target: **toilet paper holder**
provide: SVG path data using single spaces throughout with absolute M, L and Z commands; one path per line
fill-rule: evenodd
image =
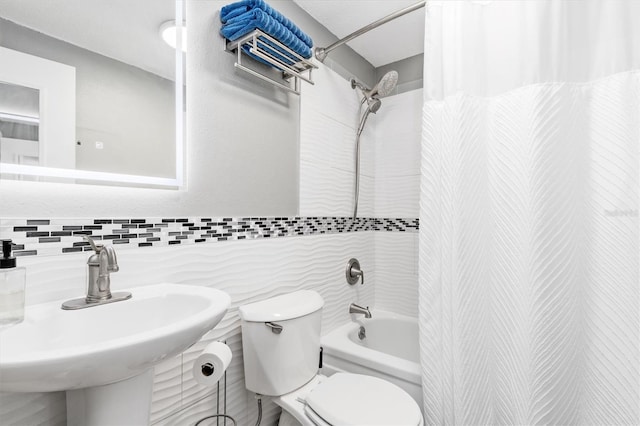
M 200 426 L 205 420 L 212 419 L 224 419 L 225 426 L 228 418 L 234 426 L 238 426 L 236 420 L 231 416 L 226 414 L 227 410 L 227 371 L 225 370 L 223 375 L 224 383 L 224 388 L 223 392 L 224 404 L 223 413 L 220 413 L 220 381 L 217 382 L 216 399 L 216 414 L 204 417 L 197 421 L 194 426 Z M 208 362 L 201 365 L 201 371 L 203 375 L 208 377 L 215 373 L 215 366 L 211 363 Z M 222 343 L 227 344 L 226 340 Z

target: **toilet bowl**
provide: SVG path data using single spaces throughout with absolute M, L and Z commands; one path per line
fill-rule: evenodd
M 273 401 L 283 409 L 279 425 L 314 425 L 321 426 L 366 425 L 421 426 L 423 421 L 419 407 L 406 392 L 397 386 L 380 378 L 364 375 L 345 373 L 337 373 L 329 377 L 318 374 L 320 355 L 320 334 L 321 312 L 324 301 L 317 292 L 306 290 L 296 292 L 241 306 L 239 310 L 241 319 L 246 388 L 257 394 L 273 397 Z

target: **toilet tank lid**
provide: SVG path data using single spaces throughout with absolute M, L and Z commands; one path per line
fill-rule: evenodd
M 317 292 L 310 290 L 302 290 L 290 293 L 245 305 L 239 307 L 239 314 L 241 319 L 248 322 L 263 322 L 294 319 L 310 314 L 322 308 L 324 303 L 323 299 Z

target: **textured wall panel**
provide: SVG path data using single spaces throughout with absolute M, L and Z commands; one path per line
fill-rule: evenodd
M 420 176 L 420 153 L 422 102 L 422 90 L 416 90 L 389 97 L 383 99 L 383 105 L 377 115 L 375 149 L 375 197 L 374 216 L 383 217 L 391 213 L 396 217 L 414 217 L 418 216 Z
M 301 161 L 301 169 L 300 184 L 304 191 L 300 196 L 301 204 L 301 214 L 310 214 L 315 211 L 318 216 L 352 216 L 354 203 L 354 173 L 345 171 L 320 164 Z M 373 217 L 374 205 L 374 178 L 362 174 L 360 178 L 360 193 L 358 213 L 358 217 Z
M 21 394 L 5 393 L 0 393 L 0 424 L 5 425 L 28 426 L 37 425 L 58 426 L 62 426 L 66 425 L 66 400 L 64 392 L 54 392 L 50 393 L 25 393 Z
M 419 213 L 420 181 L 421 120 L 422 114 L 422 89 L 384 98 L 382 107 L 377 115 L 376 128 L 374 189 L 374 216 L 381 217 L 392 214 L 396 217 L 416 217 Z M 417 317 L 418 295 L 417 263 L 418 257 L 417 237 L 413 235 L 388 236 L 375 234 L 376 254 L 376 307 Z
M 375 146 L 376 170 L 375 174 L 377 178 L 389 176 L 405 176 L 409 175 L 420 176 L 420 150 L 423 91 L 420 89 L 384 98 L 382 106 L 376 116 L 376 131 L 377 135 Z
M 318 69 L 314 71 L 313 75 L 315 84 L 310 86 L 306 84 L 302 86 L 301 107 L 301 124 L 304 124 L 306 119 L 310 117 L 309 111 L 305 111 L 305 108 L 311 107 L 323 112 L 338 121 L 352 128 L 356 128 L 358 123 L 358 118 L 356 114 L 358 110 L 360 102 L 360 93 L 350 87 L 350 82 L 325 65 L 320 65 Z
M 360 92 L 352 89 L 349 82 L 327 67 L 322 65 L 318 70 L 314 71 L 315 85 L 305 85 L 301 99 L 300 129 L 300 214 L 315 216 L 337 215 L 346 216 L 353 214 L 353 206 L 355 170 L 355 151 L 356 133 L 361 115 Z M 376 134 L 376 116 L 370 115 L 361 137 L 361 168 L 359 216 L 372 216 L 374 204 L 374 158 Z
M 377 217 L 387 217 L 392 213 L 398 217 L 417 217 L 419 208 L 420 182 L 420 178 L 417 174 L 413 176 L 388 176 L 381 178 L 375 177 L 375 196 L 374 215 Z
M 307 105 L 308 102 L 304 101 L 305 107 L 301 120 L 301 133 L 300 156 L 301 160 L 318 165 L 324 165 L 348 172 L 353 172 L 355 152 L 353 148 L 355 135 L 354 128 L 340 121 L 334 111 L 325 111 L 314 105 Z M 348 114 L 353 116 L 353 110 Z
M 300 215 L 350 215 L 353 209 L 355 140 L 359 114 L 359 92 L 352 90 L 349 83 L 328 68 L 322 67 L 318 71 L 320 83 L 305 89 L 305 96 L 301 97 L 300 184 Z M 382 108 L 374 115 L 370 115 L 361 138 L 361 176 L 359 206 L 359 216 L 373 215 L 377 217 L 414 217 L 418 216 L 420 143 L 421 127 L 422 89 L 384 98 Z
M 159 419 L 170 415 L 181 408 L 182 404 L 182 370 L 183 356 L 181 354 L 170 359 L 166 360 L 155 366 L 154 372 L 153 393 L 152 407 L 150 419 L 151 423 L 155 423 Z M 180 389 L 180 392 L 176 391 Z
M 586 84 L 555 83 L 524 87 L 493 98 L 477 98 L 460 94 L 438 102 L 426 102 L 423 123 L 419 288 L 422 367 L 424 400 L 427 424 L 512 424 L 637 425 L 640 421 L 640 352 L 639 225 L 640 73 L 629 71 Z
M 414 233 L 375 233 L 375 308 L 415 317 L 418 315 L 418 275 L 417 271 L 418 257 L 417 243 L 418 235 Z

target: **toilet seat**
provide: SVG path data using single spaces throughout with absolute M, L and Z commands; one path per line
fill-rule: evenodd
M 336 373 L 325 380 L 311 391 L 306 398 L 306 411 L 309 415 L 311 410 L 329 425 L 396 425 L 418 426 L 422 420 L 420 409 L 412 398 L 400 388 L 386 381 L 376 377 L 364 375 L 344 373 Z
M 418 426 L 423 424 L 420 409 L 413 399 L 400 388 L 384 380 L 370 376 L 347 373 L 337 373 L 329 377 L 318 375 L 304 386 L 286 395 L 274 398 L 274 402 L 279 405 L 303 425 L 328 426 L 369 425 L 390 426 L 403 425 Z
M 310 419 L 314 426 L 332 426 L 332 425 L 328 423 L 310 408 L 306 405 L 305 408 L 304 412 L 308 419 Z

